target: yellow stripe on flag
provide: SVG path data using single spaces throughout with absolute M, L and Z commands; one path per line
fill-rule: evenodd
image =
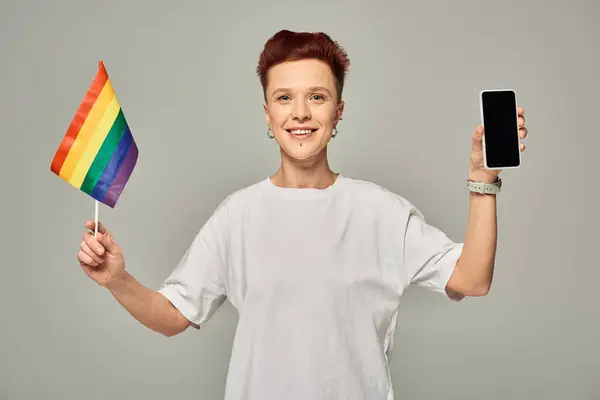
M 70 182 L 75 187 L 80 188 L 88 171 L 115 121 L 120 110 L 120 105 L 115 95 L 113 97 L 111 102 L 108 106 L 103 117 L 98 124 L 92 136 L 89 141 L 85 151 L 82 155 L 72 175 Z
M 86 150 L 87 145 L 95 130 L 99 122 L 104 115 L 107 107 L 115 96 L 113 88 L 109 80 L 107 81 L 89 113 L 69 151 L 60 172 L 60 177 L 70 182 L 74 171 L 82 155 Z

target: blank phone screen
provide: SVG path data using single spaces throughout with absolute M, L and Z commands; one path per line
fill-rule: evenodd
M 516 97 L 513 91 L 508 90 L 506 91 L 491 91 L 482 93 L 482 111 L 485 142 L 485 151 L 487 166 L 491 168 L 496 168 L 517 167 L 520 163 L 520 146 L 518 134 L 518 127 Z

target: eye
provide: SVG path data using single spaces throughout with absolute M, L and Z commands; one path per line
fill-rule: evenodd
M 282 100 L 284 101 L 289 100 L 289 96 L 287 95 L 283 95 L 279 97 L 278 100 Z
M 316 94 L 312 96 L 313 99 L 317 101 L 324 101 L 325 99 L 325 97 L 319 94 Z

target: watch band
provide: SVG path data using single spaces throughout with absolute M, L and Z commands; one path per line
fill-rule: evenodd
M 469 191 L 478 193 L 483 194 L 498 194 L 501 190 L 502 182 L 500 178 L 496 182 L 492 183 L 477 182 L 469 180 L 466 181 L 466 185 Z

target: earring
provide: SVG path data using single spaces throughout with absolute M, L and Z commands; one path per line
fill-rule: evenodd
M 334 127 L 334 132 L 331 137 L 334 138 L 335 138 L 338 132 L 337 129 L 337 127 Z M 341 121 L 343 118 L 341 115 L 339 119 Z
M 271 139 L 275 138 L 273 137 L 275 136 L 271 133 L 271 129 L 270 126 L 267 132 L 267 136 Z

